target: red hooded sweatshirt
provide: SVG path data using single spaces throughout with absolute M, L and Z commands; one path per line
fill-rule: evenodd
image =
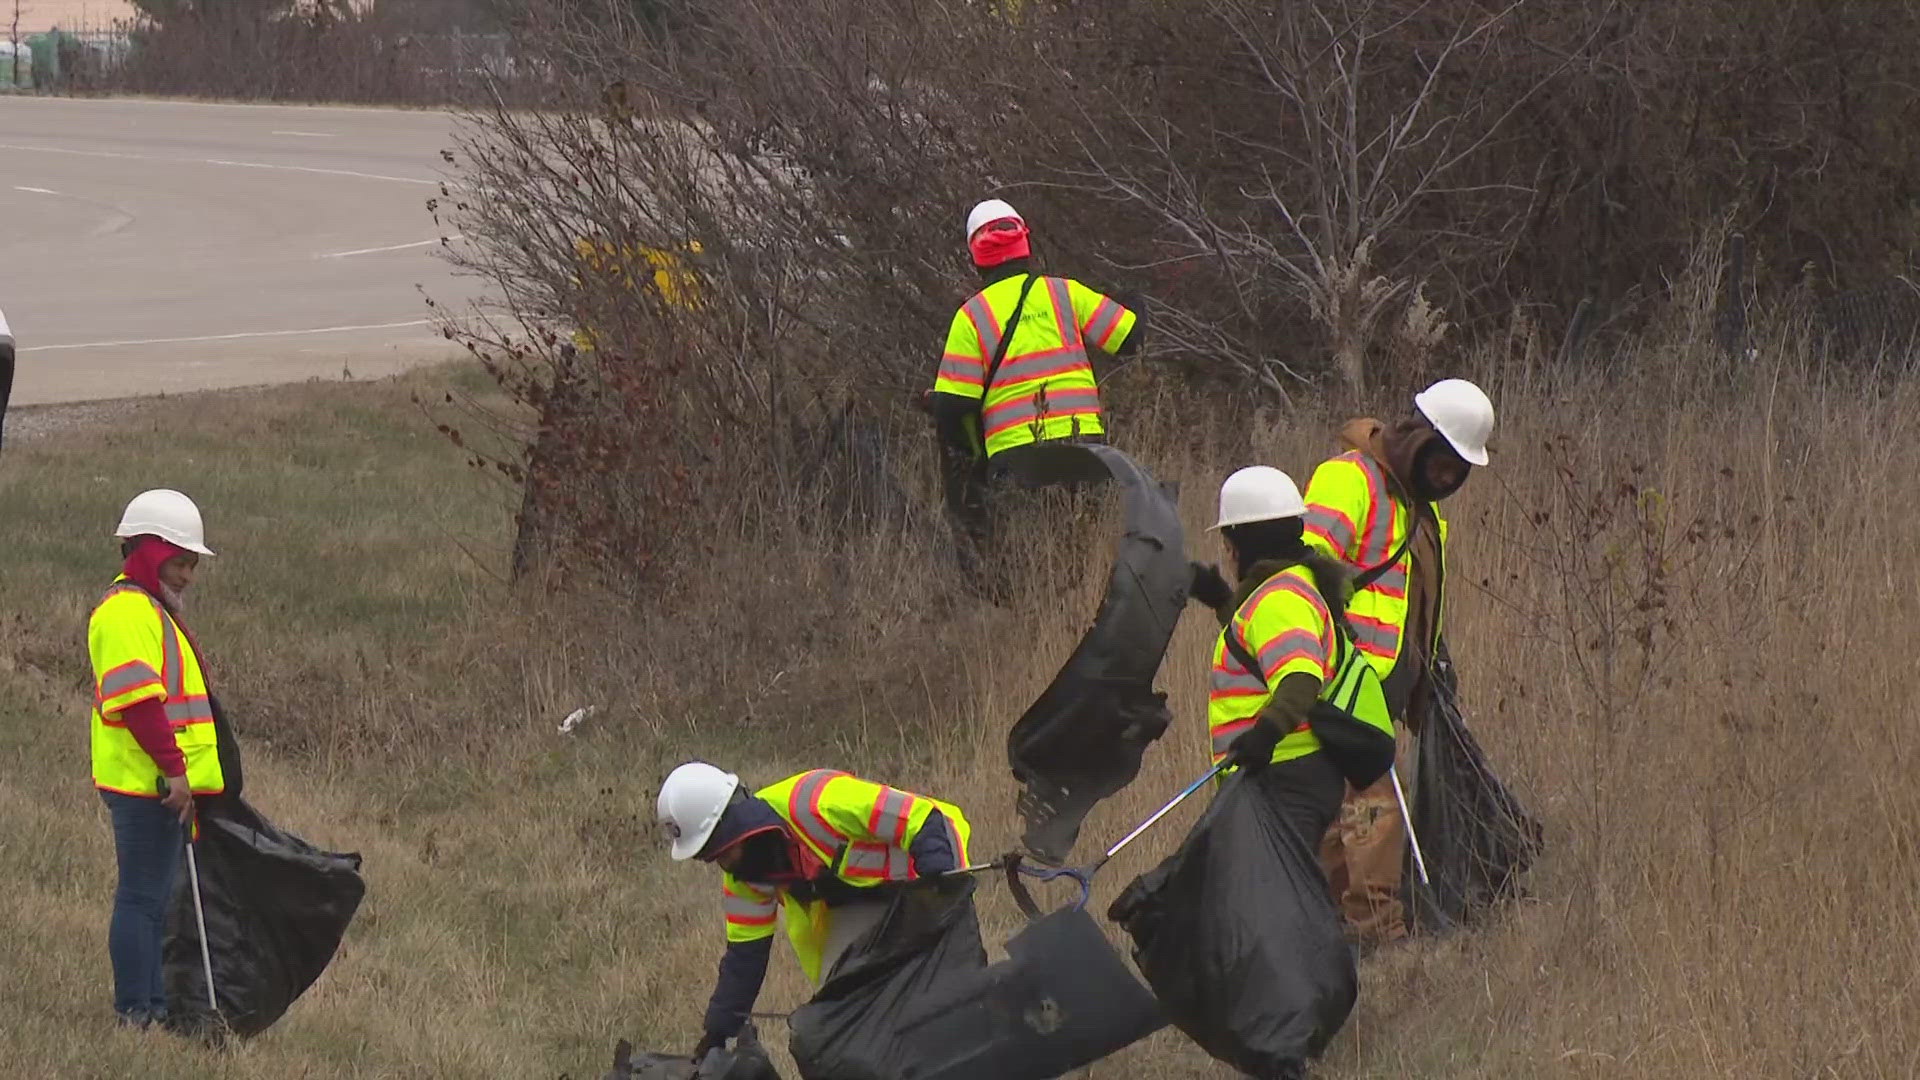
M 178 747 L 162 700 L 150 698 L 121 710 L 118 716 L 143 750 L 153 759 L 163 775 L 171 778 L 186 774 L 185 756 Z M 166 596 L 158 572 L 161 565 L 173 557 L 191 553 L 157 537 L 147 536 L 138 539 L 123 566 L 125 576 L 157 599 Z

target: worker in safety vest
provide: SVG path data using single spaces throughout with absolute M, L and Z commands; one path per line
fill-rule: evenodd
M 1348 451 L 1319 465 L 1307 485 L 1306 542 L 1353 568 L 1356 592 L 1347 609 L 1360 648 L 1383 679 L 1389 709 L 1402 726 L 1403 757 L 1408 733 L 1416 737 L 1431 700 L 1434 676 L 1448 664 L 1441 636 L 1447 526 L 1437 504 L 1462 487 L 1472 467 L 1486 465 L 1495 412 L 1486 394 L 1469 381 L 1447 378 L 1415 395 L 1412 414 L 1390 425 L 1374 419 L 1353 419 L 1341 432 Z M 1365 947 L 1396 940 L 1408 932 L 1400 894 L 1407 830 L 1390 777 L 1349 795 L 1335 830 L 1326 838 L 1321 858 L 1353 938 Z
M 95 688 L 91 722 L 92 779 L 107 807 L 115 841 L 118 882 L 107 942 L 115 980 L 115 1009 L 121 1023 L 143 1027 L 166 1019 L 161 957 L 165 917 L 196 797 L 218 795 L 228 789 L 206 677 L 195 645 L 180 621 L 183 594 L 194 580 L 199 558 L 213 555 L 205 544 L 201 514 L 188 496 L 166 489 L 140 493 L 127 506 L 115 534 L 122 542 L 123 568 L 89 617 L 87 639 Z
M 988 531 L 983 484 L 989 475 L 1018 468 L 1022 448 L 1054 440 L 1104 441 L 1106 430 L 1089 349 L 1122 356 L 1137 347 L 1140 317 L 1134 310 L 1074 280 L 1038 274 L 1033 266 L 1028 225 L 1014 208 L 998 198 L 975 205 L 966 222 L 969 252 L 985 285 L 953 315 L 934 386 L 924 399 L 938 430 L 948 500 L 964 530 L 979 544 Z
M 1358 741 L 1372 745 L 1381 770 L 1391 761 L 1392 725 L 1375 673 L 1351 643 L 1344 612 L 1349 586 L 1343 565 L 1310 547 L 1303 536 L 1307 507 L 1293 479 L 1268 465 L 1236 470 L 1221 486 L 1217 524 L 1237 580 L 1230 586 L 1215 567 L 1194 563 L 1190 596 L 1214 609 L 1223 627 L 1212 648 L 1208 718 L 1213 759 L 1257 774 L 1254 780 L 1310 845 L 1317 845 L 1339 812 L 1347 781 L 1316 730 L 1328 722 L 1324 711 L 1311 726 L 1308 717 L 1323 702 L 1336 706 L 1343 716 L 1342 746 Z
M 817 984 L 825 981 L 849 946 L 884 915 L 892 899 L 889 886 L 966 867 L 970 826 L 961 811 L 951 804 L 832 770 L 810 770 L 750 793 L 735 775 L 699 761 L 676 767 L 660 789 L 657 810 L 675 861 L 697 858 L 723 869 L 722 906 L 728 943 L 693 1060 L 697 1062 L 737 1033 L 747 1020 L 765 977 L 778 914 L 806 976 Z

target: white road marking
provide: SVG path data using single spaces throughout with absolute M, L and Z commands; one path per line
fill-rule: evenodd
M 347 170 L 208 159 L 203 163 L 224 166 L 347 176 L 352 177 L 438 186 L 440 181 L 375 174 Z
M 15 185 L 14 190 L 18 191 L 51 195 L 58 195 L 59 193 L 50 189 L 35 187 Z
M 412 249 L 442 243 L 442 238 L 380 247 L 375 247 L 323 254 L 318 258 L 339 258 Z M 457 234 L 443 239 L 455 240 L 462 238 Z
M 83 150 L 0 143 L 0 150 L 53 153 L 80 156 L 119 159 L 161 161 L 185 164 L 204 164 L 220 166 L 336 175 L 439 187 L 441 181 L 406 177 L 401 177 L 345 170 L 211 159 L 178 158 L 104 151 Z
M 323 133 L 289 130 L 274 130 L 271 134 L 281 136 L 318 138 L 333 138 L 338 137 L 336 133 Z
M 53 345 L 33 346 L 18 350 L 23 353 L 111 347 L 165 344 L 209 342 L 245 339 L 323 334 L 340 332 L 405 328 L 428 325 L 434 320 L 420 319 L 411 321 L 377 324 L 352 325 L 293 330 L 234 333 L 230 334 L 151 339 L 137 339 Z

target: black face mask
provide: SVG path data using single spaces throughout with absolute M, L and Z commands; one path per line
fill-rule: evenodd
M 1443 500 L 1458 490 L 1464 483 L 1471 468 L 1463 462 L 1456 481 L 1443 487 L 1433 484 L 1429 477 L 1428 464 L 1438 455 L 1458 457 L 1443 438 L 1436 436 L 1428 439 L 1416 452 L 1412 464 L 1410 483 L 1414 490 L 1413 494 L 1420 500 L 1429 502 Z
M 732 871 L 737 879 L 758 884 L 787 884 L 797 879 L 789 843 L 782 830 L 773 829 L 741 840 L 741 858 Z

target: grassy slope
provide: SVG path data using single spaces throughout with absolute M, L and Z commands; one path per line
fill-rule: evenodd
M 500 660 L 478 619 L 492 582 L 464 547 L 497 567 L 504 540 L 501 509 L 471 482 L 460 459 L 408 403 L 409 389 L 446 380 L 445 374 L 370 386 L 314 387 L 154 403 L 102 436 L 65 435 L 9 449 L 0 476 L 0 518 L 9 569 L 0 583 L 0 751 L 19 764 L 0 787 L 0 805 L 11 825 L 0 845 L 0 921 L 11 944 L 0 1008 L 9 1018 L 0 1045 L 34 1075 L 119 1076 L 133 1060 L 149 1075 L 444 1076 L 466 1071 L 553 1073 L 544 1064 L 600 1045 L 635 994 L 618 929 L 642 904 L 613 866 L 591 863 L 551 836 L 571 834 L 566 792 L 614 776 L 586 755 L 481 768 L 469 753 L 441 763 L 381 750 L 423 742 L 393 737 L 395 724 L 471 707 L 511 678 L 470 668 Z M 340 961 L 276 1035 L 219 1064 L 164 1039 L 105 1032 L 104 924 L 112 883 L 103 813 L 85 783 L 83 619 L 114 559 L 109 526 L 127 493 L 162 483 L 190 490 L 205 508 L 217 551 L 195 594 L 195 626 L 244 727 L 272 734 L 249 738 L 251 798 L 270 815 L 316 843 L 361 851 L 367 856 L 370 897 Z M 448 729 L 516 724 L 511 710 L 450 715 Z M 515 783 L 534 764 L 568 780 L 559 787 Z M 297 759 L 273 753 L 269 741 L 327 750 Z M 578 1017 L 561 1032 L 545 1021 L 548 1008 Z
M 269 1077 L 597 1076 L 615 1035 L 664 1050 L 691 1043 L 719 947 L 711 875 L 666 863 L 649 828 L 652 787 L 670 760 L 702 753 L 765 782 L 801 766 L 843 765 L 965 804 L 989 854 L 1016 836 L 999 734 L 1057 666 L 1095 600 L 1090 582 L 1004 610 L 915 613 L 927 588 L 885 544 L 861 557 L 905 580 L 895 600 L 841 612 L 832 565 L 786 551 L 777 576 L 752 561 L 716 569 L 711 618 L 685 619 L 599 599 L 599 622 L 563 605 L 510 601 L 489 572 L 503 556 L 506 509 L 408 403 L 470 377 L 438 371 L 391 382 L 155 401 L 107 431 L 54 434 L 0 456 L 0 750 L 12 764 L 0 782 L 0 932 L 9 943 L 0 985 L 0 1053 L 32 1076 Z M 1678 415 L 1550 400 L 1507 389 L 1504 458 L 1449 506 L 1459 532 L 1452 626 L 1479 734 L 1551 831 L 1537 896 L 1495 929 L 1384 955 L 1364 968 L 1362 1005 L 1328 1057 L 1328 1077 L 1910 1076 L 1919 1064 L 1913 831 L 1920 825 L 1904 691 L 1920 544 L 1890 507 L 1920 471 L 1912 395 L 1878 403 L 1823 396 L 1776 415 L 1754 400 Z M 220 556 L 195 590 L 193 622 L 248 741 L 252 801 L 297 834 L 366 855 L 370 895 L 342 953 L 320 984 L 270 1034 L 227 1056 L 110 1029 L 104 936 L 112 872 L 104 815 L 85 783 L 83 618 L 114 562 L 108 528 L 128 494 L 155 483 L 182 486 L 202 501 Z M 1205 625 L 1185 620 L 1163 673 L 1179 721 L 1138 782 L 1090 823 L 1088 848 L 1135 820 L 1201 767 Z M 775 672 L 722 664 L 710 631 L 750 615 L 786 634 L 770 596 L 810 621 L 850 621 L 858 647 L 800 644 Z M 1219 1075 L 1176 1035 L 1164 1035 L 1093 1070 L 1098 1077 Z M 1172 440 L 1141 455 L 1183 486 L 1183 512 L 1197 526 L 1221 468 Z M 1172 846 L 1186 811 L 1106 870 L 1097 903 Z M 1275 433 L 1261 457 L 1294 464 L 1325 450 L 1318 428 Z M 805 992 L 782 958 L 761 1007 L 790 1008 Z M 571 739 L 553 733 L 560 716 L 589 701 L 604 708 Z M 989 939 L 1015 926 L 1005 897 L 986 891 Z M 1820 557 L 1844 537 L 1847 573 L 1828 574 Z M 1690 541 L 1685 524 L 1705 519 L 1723 531 Z M 1649 577 L 1662 581 L 1658 605 L 1640 609 Z M 1097 571 L 1104 554 L 1063 556 Z M 1857 635 L 1863 611 L 1883 633 Z

